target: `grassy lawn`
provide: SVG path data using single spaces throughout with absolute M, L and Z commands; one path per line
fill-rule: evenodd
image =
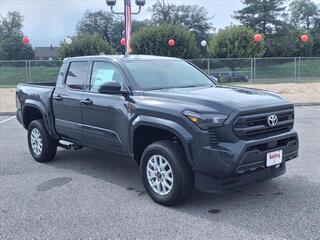
M 7 66 L 10 64 L 5 65 L 0 63 L 0 85 L 11 85 L 15 86 L 19 83 L 24 83 L 28 82 L 29 77 L 27 77 L 26 68 L 25 63 L 14 63 L 11 65 L 15 64 L 15 66 Z M 53 64 L 46 63 L 47 66 L 44 66 L 42 62 L 37 64 L 39 65 L 31 66 L 31 76 L 32 82 L 43 82 L 54 81 L 57 79 L 58 73 L 61 67 L 59 63 L 51 63 Z

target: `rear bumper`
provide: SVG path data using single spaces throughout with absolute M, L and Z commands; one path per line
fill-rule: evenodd
M 272 178 L 279 176 L 285 173 L 285 163 L 290 160 L 296 158 L 298 155 L 299 143 L 297 134 L 293 129 L 290 132 L 270 137 L 263 139 L 247 141 L 241 140 L 235 143 L 220 143 L 214 147 L 208 146 L 201 149 L 196 159 L 195 160 L 196 164 L 194 168 L 195 174 L 195 183 L 197 189 L 212 192 L 218 192 L 230 189 L 250 183 Z M 277 168 L 266 168 L 266 154 L 278 150 L 283 150 L 283 163 Z
M 19 123 L 21 123 L 23 125 L 22 119 L 22 115 L 21 110 L 17 110 L 16 115 L 16 117 Z

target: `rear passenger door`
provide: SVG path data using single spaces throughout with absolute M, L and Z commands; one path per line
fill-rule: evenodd
M 76 142 L 82 142 L 82 115 L 81 110 L 80 103 L 82 96 L 87 84 L 86 83 L 89 65 L 89 61 L 75 61 L 70 63 L 66 73 L 63 81 L 58 82 L 55 91 L 53 95 L 53 107 L 55 118 L 55 126 L 56 130 L 59 135 Z

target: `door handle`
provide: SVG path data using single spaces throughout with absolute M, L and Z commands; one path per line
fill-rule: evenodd
M 88 105 L 92 105 L 93 103 L 94 102 L 90 99 L 83 99 L 85 100 L 82 100 L 81 99 L 80 104 Z
M 60 95 L 54 95 L 53 98 L 54 99 L 58 101 L 64 100 L 62 99 L 64 98 Z

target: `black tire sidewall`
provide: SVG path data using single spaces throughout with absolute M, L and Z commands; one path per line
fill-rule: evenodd
M 141 161 L 140 170 L 144 186 L 148 193 L 152 198 L 154 200 L 159 203 L 163 205 L 170 206 L 175 204 L 181 190 L 181 184 L 183 184 L 183 177 L 181 171 L 179 171 L 179 166 L 176 160 L 178 158 L 183 158 L 184 156 L 183 152 L 179 149 L 181 148 L 177 143 L 172 142 L 173 146 L 169 148 L 159 142 L 158 143 L 152 144 L 148 147 L 146 149 L 142 157 Z M 147 177 L 146 168 L 148 161 L 153 155 L 160 155 L 166 159 L 170 165 L 173 173 L 173 186 L 169 194 L 163 196 L 155 192 L 150 185 Z M 171 151 L 175 148 L 176 151 Z
M 55 154 L 56 148 L 56 144 L 51 141 L 50 136 L 45 128 L 43 120 L 35 120 L 30 123 L 28 130 L 28 143 L 30 152 L 35 160 L 39 162 L 46 162 L 51 160 L 53 154 L 54 156 Z M 36 154 L 33 150 L 31 142 L 31 133 L 33 129 L 37 128 L 40 133 L 42 138 L 42 144 L 43 146 L 41 154 Z

